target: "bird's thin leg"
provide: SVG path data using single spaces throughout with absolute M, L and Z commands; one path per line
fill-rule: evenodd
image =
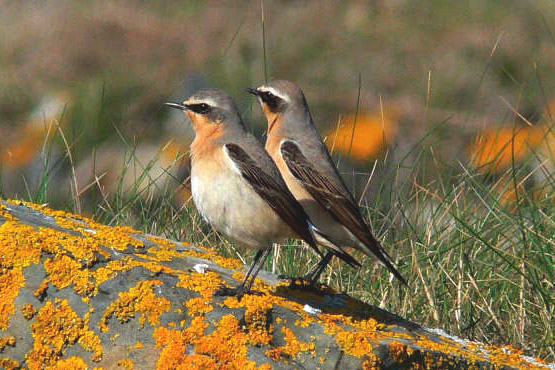
M 260 259 L 262 254 L 265 251 L 261 250 L 258 250 L 255 256 L 253 261 L 249 267 L 240 286 L 244 286 L 252 272 L 259 259 Z
M 272 248 L 271 246 L 267 248 L 267 249 L 263 251 L 263 255 L 257 267 L 251 275 L 251 279 L 247 286 L 245 290 L 245 292 L 249 292 L 253 284 L 255 279 L 268 257 L 271 252 Z M 262 250 L 258 251 L 261 252 Z
M 262 255 L 265 250 L 258 250 L 255 256 L 253 261 L 247 270 L 247 271 L 242 282 L 238 287 L 234 288 L 230 288 L 222 285 L 221 287 L 214 292 L 214 295 L 221 296 L 242 296 L 246 290 L 244 288 L 247 281 L 253 270 L 257 264 Z
M 308 273 L 304 279 L 311 282 L 311 284 L 315 284 L 318 280 L 320 276 L 323 272 L 331 260 L 333 256 L 333 252 L 328 252 L 312 270 Z

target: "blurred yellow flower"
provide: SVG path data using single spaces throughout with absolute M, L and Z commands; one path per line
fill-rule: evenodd
M 470 146 L 469 150 L 472 163 L 474 167 L 483 169 L 489 172 L 498 172 L 510 166 L 513 162 L 518 162 L 523 160 L 529 156 L 549 135 L 543 126 L 539 125 L 530 127 L 516 128 L 509 127 L 505 128 L 501 128 L 497 127 L 485 130 L 477 134 L 476 140 Z
M 397 120 L 398 114 L 394 111 L 383 112 L 377 111 L 375 112 L 359 112 L 359 115 L 350 114 L 340 121 L 340 125 L 331 129 L 327 134 L 328 139 L 327 144 L 331 151 L 338 150 L 347 155 L 350 153 L 352 159 L 359 160 L 368 160 L 377 158 L 387 147 L 394 140 L 397 130 Z M 354 137 L 353 134 L 353 126 L 354 128 Z
M 43 146 L 50 140 L 57 129 L 57 124 L 64 124 L 63 120 L 58 122 L 67 106 L 71 103 L 72 99 L 70 95 L 66 92 L 60 92 L 54 95 L 45 97 L 26 122 L 22 123 L 15 129 L 7 133 L 7 139 L 5 136 L 4 144 L 0 143 L 0 162 L 6 169 L 16 169 L 27 165 L 36 158 Z

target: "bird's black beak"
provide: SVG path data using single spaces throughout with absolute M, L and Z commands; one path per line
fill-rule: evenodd
M 171 102 L 167 102 L 163 105 L 170 107 L 184 111 L 188 109 L 189 108 L 185 105 Z
M 246 88 L 246 91 L 251 94 L 257 96 L 261 95 L 260 94 L 260 92 L 256 89 L 250 88 Z

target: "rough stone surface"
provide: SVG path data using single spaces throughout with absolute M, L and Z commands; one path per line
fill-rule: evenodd
M 293 288 L 270 273 L 262 272 L 254 287 L 264 295 L 248 295 L 239 302 L 236 298 L 214 297 L 212 291 L 222 284 L 237 285 L 244 267 L 237 261 L 219 256 L 213 251 L 146 235 L 125 227 L 108 227 L 82 217 L 55 211 L 37 205 L 0 201 L 0 368 L 59 369 L 209 369 L 347 369 L 464 368 L 487 369 L 513 368 L 549 369 L 554 367 L 523 356 L 510 347 L 500 348 L 451 337 L 439 331 L 430 330 L 385 311 L 324 288 L 312 291 L 301 286 Z

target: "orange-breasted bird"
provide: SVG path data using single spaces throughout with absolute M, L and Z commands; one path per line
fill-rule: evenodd
M 202 89 L 180 104 L 166 102 L 168 106 L 182 110 L 188 115 L 194 127 L 195 138 L 191 145 L 191 187 L 194 203 L 203 217 L 216 229 L 232 240 L 247 247 L 258 249 L 253 262 L 249 268 L 241 285 L 234 289 L 222 288 L 215 294 L 240 296 L 250 291 L 255 278 L 269 254 L 274 243 L 290 237 L 300 237 L 323 256 L 316 246 L 315 238 L 322 238 L 321 233 L 313 226 L 304 210 L 288 189 L 278 169 L 259 141 L 251 134 L 245 130 L 245 126 L 231 97 L 220 89 Z M 354 265 L 358 263 L 345 252 L 341 257 Z
M 268 134 L 265 147 L 279 169 L 289 189 L 302 206 L 316 227 L 326 234 L 328 240 L 338 247 L 348 247 L 357 249 L 374 258 L 387 267 L 389 271 L 405 285 L 406 281 L 393 265 L 390 257 L 373 235 L 361 212 L 335 166 L 325 145 L 315 126 L 305 97 L 301 89 L 292 82 L 281 80 L 276 80 L 254 89 L 250 88 L 246 90 L 257 97 L 268 121 Z M 310 277 L 317 278 L 329 262 L 333 254 L 329 251 L 319 265 L 321 269 Z

